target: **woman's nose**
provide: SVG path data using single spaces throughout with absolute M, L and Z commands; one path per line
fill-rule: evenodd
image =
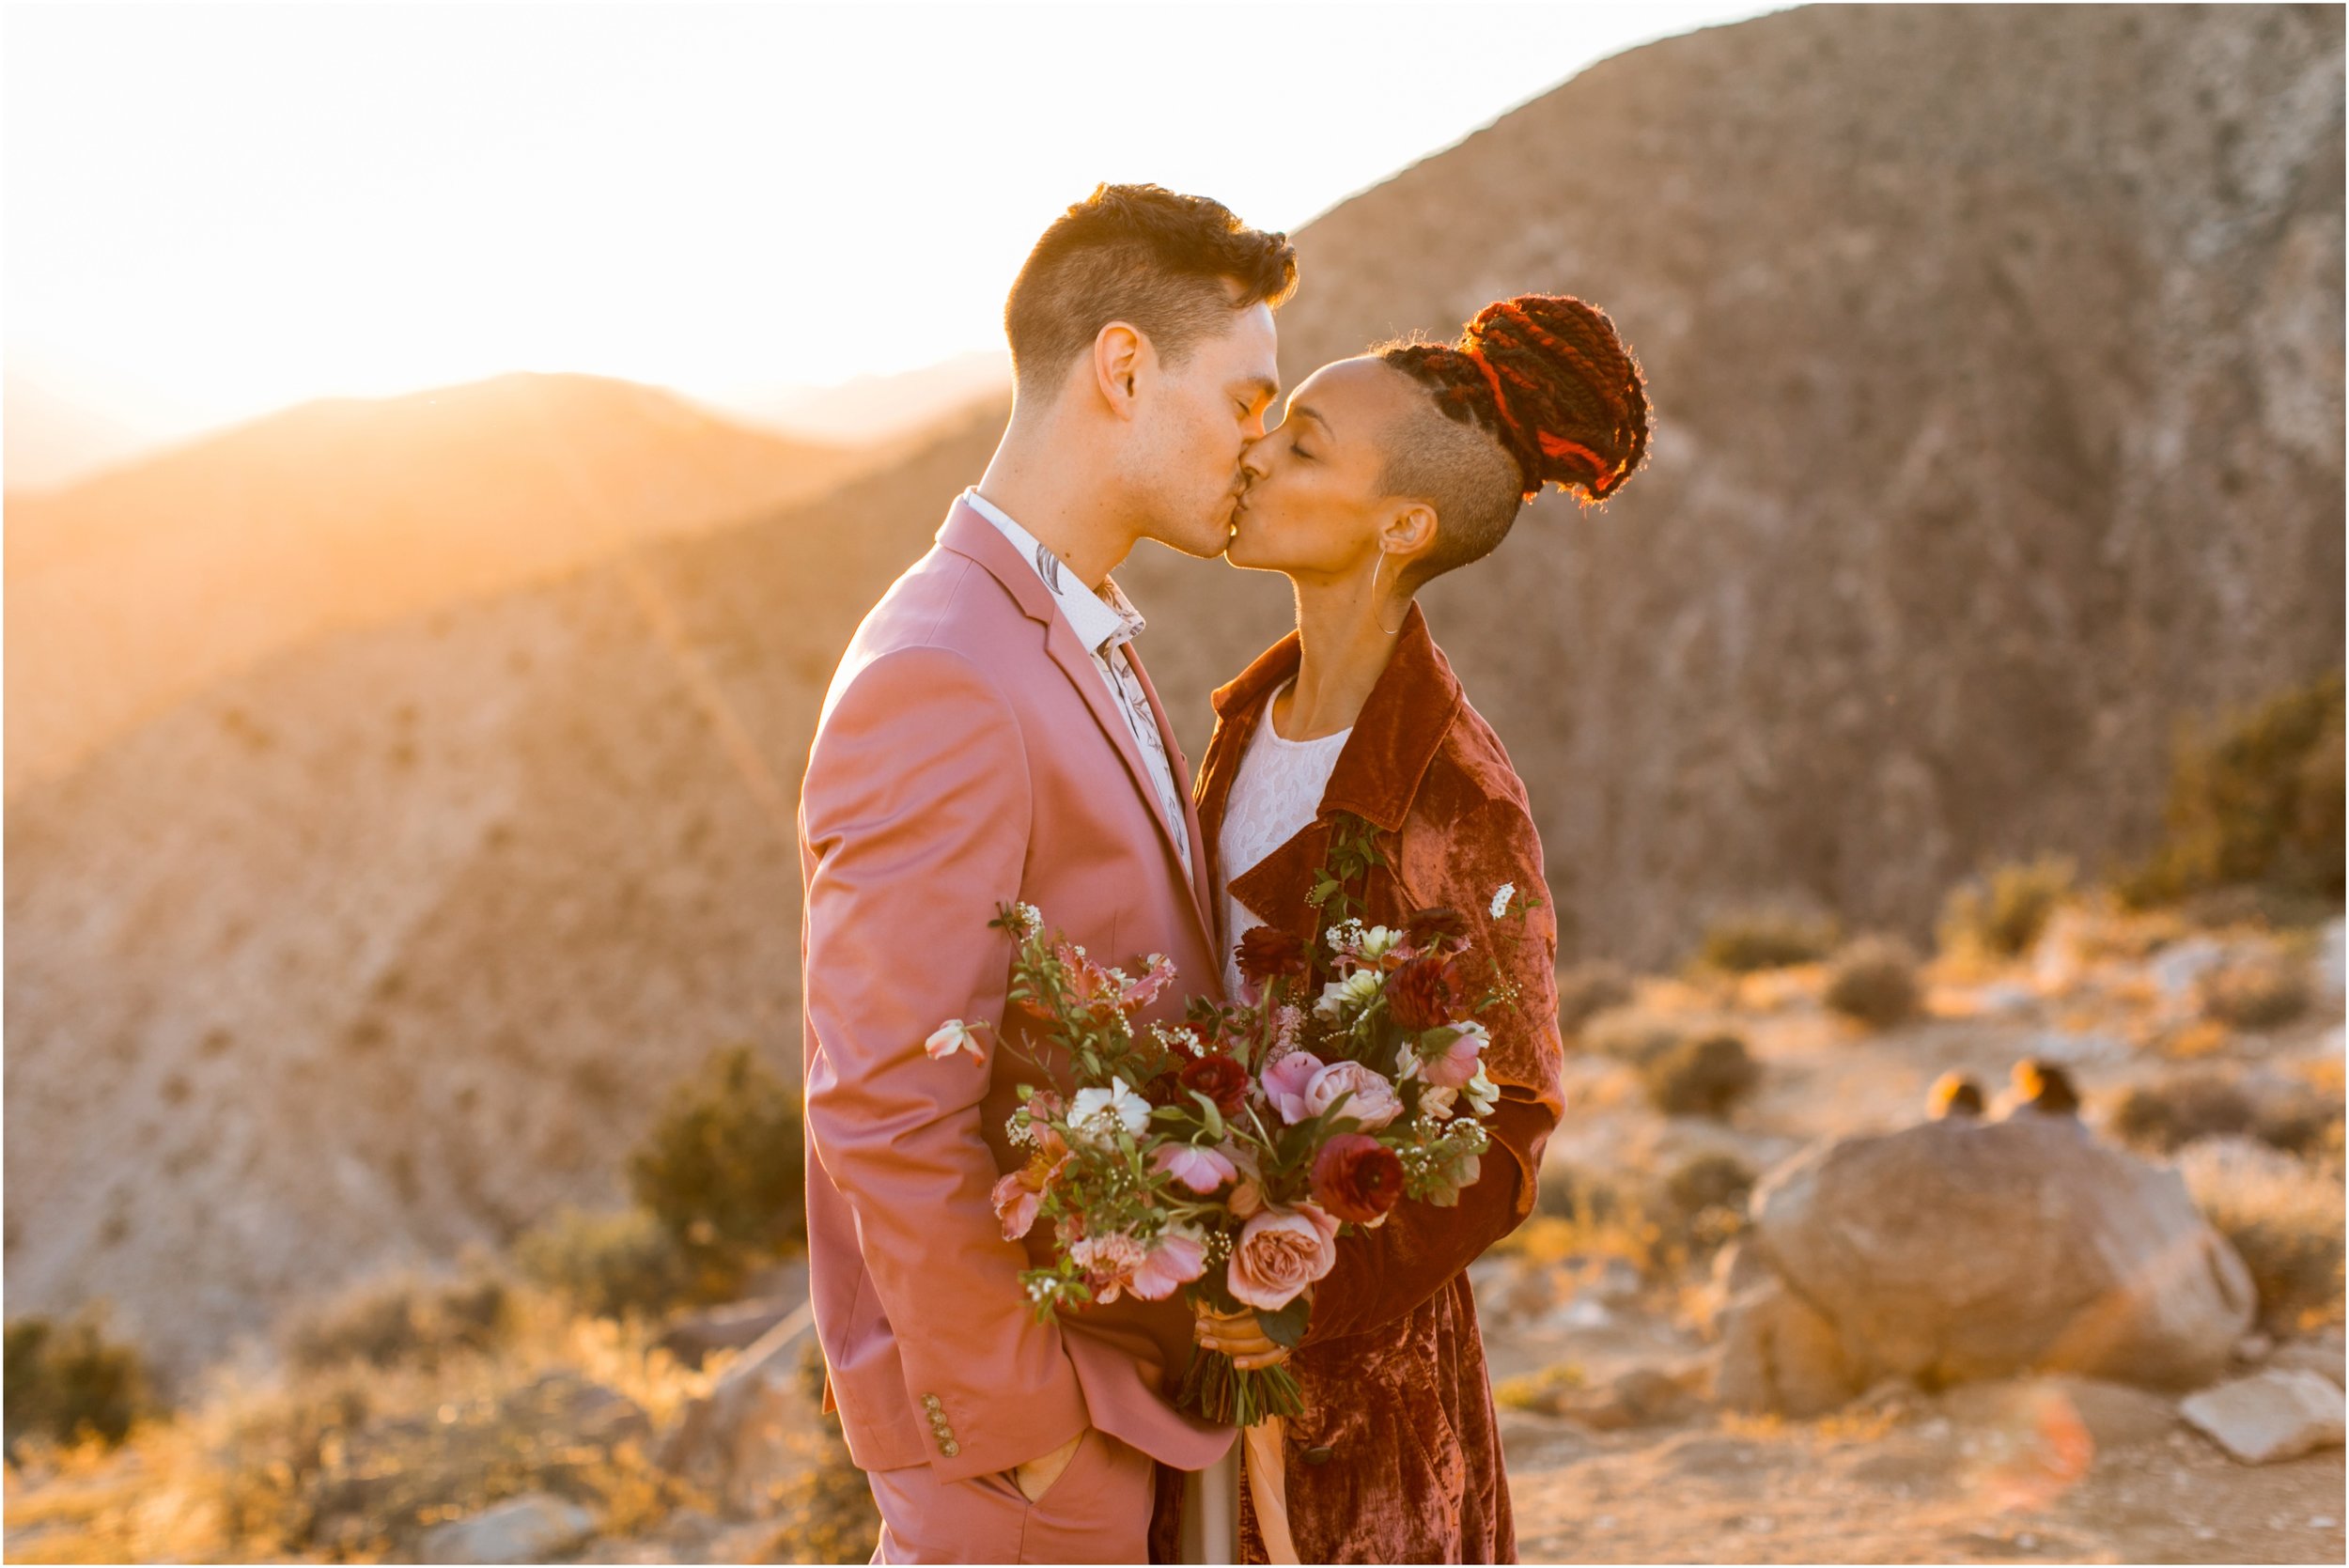
M 1259 437 L 1244 445 L 1240 461 L 1241 468 L 1252 482 L 1263 479 L 1268 474 L 1268 436 Z

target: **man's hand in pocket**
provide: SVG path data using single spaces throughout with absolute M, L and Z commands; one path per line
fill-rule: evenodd
M 1037 1459 L 1020 1464 L 1015 1470 L 1015 1479 L 1022 1494 L 1032 1502 L 1039 1499 L 1060 1476 L 1072 1458 L 1084 1435 L 1081 1431 L 1077 1436 Z

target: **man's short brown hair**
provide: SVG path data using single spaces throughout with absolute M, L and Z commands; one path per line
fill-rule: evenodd
M 1147 184 L 1103 184 L 1055 220 L 1034 245 L 1011 288 L 1003 314 L 1019 388 L 1022 395 L 1050 396 L 1072 360 L 1090 349 L 1102 327 L 1122 320 L 1147 337 L 1162 362 L 1178 365 L 1200 341 L 1225 329 L 1232 316 L 1261 301 L 1276 307 L 1295 287 L 1295 248 L 1283 234 L 1251 229 L 1220 202 Z

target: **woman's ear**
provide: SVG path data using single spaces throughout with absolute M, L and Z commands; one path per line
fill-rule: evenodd
M 1383 551 L 1406 562 L 1418 558 L 1433 548 L 1438 536 L 1438 517 L 1433 507 L 1424 502 L 1412 502 L 1405 505 L 1388 518 L 1379 532 L 1379 543 Z
M 1123 419 L 1131 416 L 1136 396 L 1136 380 L 1145 350 L 1145 341 L 1135 328 L 1120 320 L 1106 324 L 1096 336 L 1092 359 L 1097 391 L 1113 414 Z

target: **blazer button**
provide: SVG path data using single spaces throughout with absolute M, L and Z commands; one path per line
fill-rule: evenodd
M 1304 1450 L 1301 1458 L 1305 1464 L 1318 1466 L 1328 1463 L 1333 1455 L 1333 1449 L 1329 1446 L 1315 1446 Z
M 928 1393 L 924 1396 L 923 1402 L 926 1407 L 933 1411 L 939 1410 L 941 1406 L 941 1402 L 939 1396 L 934 1393 Z
M 941 1441 L 941 1448 L 942 1453 L 947 1457 L 952 1458 L 958 1454 L 958 1446 L 957 1442 L 949 1438 Z

